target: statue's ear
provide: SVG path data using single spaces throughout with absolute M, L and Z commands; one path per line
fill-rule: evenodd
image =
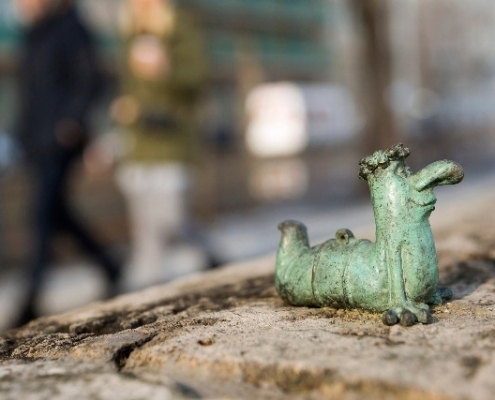
M 427 166 L 409 178 L 412 184 L 416 190 L 421 191 L 429 187 L 456 184 L 463 180 L 464 174 L 462 167 L 454 161 L 446 160 L 441 160 L 433 163 Z

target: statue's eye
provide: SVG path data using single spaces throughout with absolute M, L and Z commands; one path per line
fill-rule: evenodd
M 404 178 L 405 178 L 409 177 L 411 173 L 409 168 L 406 166 L 399 166 L 396 172 L 397 174 L 398 175 Z

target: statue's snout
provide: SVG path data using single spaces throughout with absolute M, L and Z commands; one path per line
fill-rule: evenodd
M 410 179 L 412 184 L 416 190 L 421 191 L 427 188 L 432 188 L 437 186 L 457 184 L 457 183 L 461 182 L 464 177 L 464 172 L 461 166 L 455 162 L 450 160 L 442 160 L 430 164 L 415 174 Z

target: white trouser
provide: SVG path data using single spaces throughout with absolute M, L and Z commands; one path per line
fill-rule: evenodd
M 127 201 L 132 232 L 132 246 L 131 259 L 126 271 L 125 284 L 130 290 L 161 282 L 166 278 L 167 258 L 171 249 L 167 248 L 167 241 L 183 228 L 187 215 L 187 191 L 189 184 L 188 170 L 185 165 L 169 163 L 159 164 L 129 163 L 120 167 L 117 171 L 117 181 Z

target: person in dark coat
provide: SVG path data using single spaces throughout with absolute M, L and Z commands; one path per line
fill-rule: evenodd
M 80 223 L 70 210 L 67 199 L 68 179 L 71 167 L 80 157 L 88 138 L 88 113 L 98 88 L 100 79 L 90 34 L 80 19 L 72 1 L 62 0 L 17 0 L 20 15 L 24 17 L 27 27 L 19 74 L 20 92 L 20 102 L 18 124 L 18 135 L 29 164 L 32 168 L 36 181 L 34 204 L 35 257 L 27 272 L 27 294 L 16 325 L 25 323 L 37 316 L 36 304 L 42 281 L 50 260 L 50 245 L 55 233 L 61 229 L 72 234 L 87 252 L 91 254 L 102 268 L 109 283 L 109 295 L 115 291 L 120 269 Z

